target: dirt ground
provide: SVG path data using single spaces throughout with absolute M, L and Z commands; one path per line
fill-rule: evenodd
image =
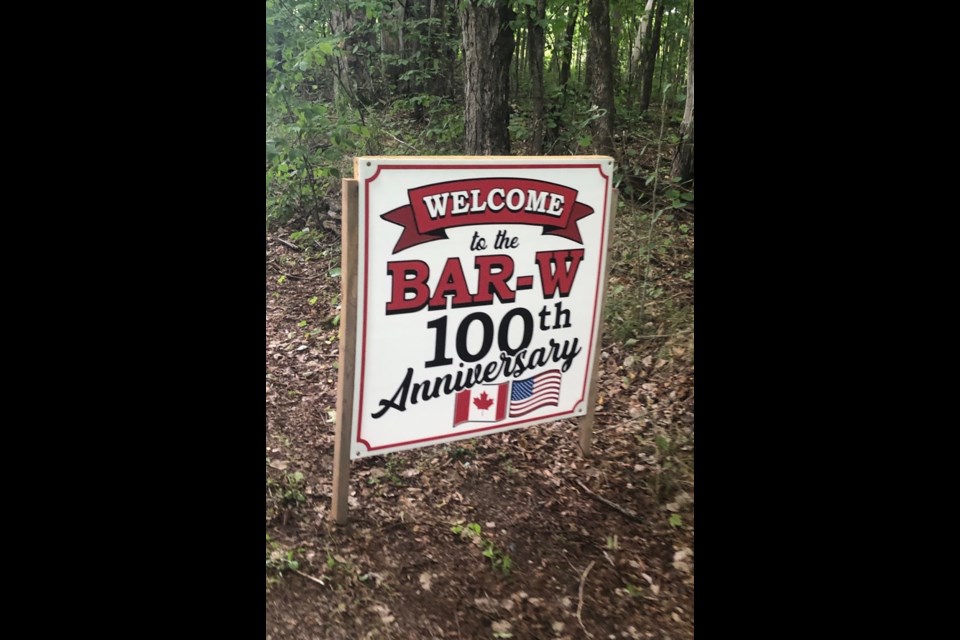
M 693 372 L 692 278 L 680 277 L 692 269 L 693 239 L 672 244 L 651 263 L 660 288 L 662 323 L 655 314 L 643 332 L 656 337 L 619 341 L 608 331 L 601 355 L 600 392 L 593 450 L 587 459 L 578 451 L 576 423 L 561 421 L 497 435 L 355 461 L 351 467 L 351 523 L 339 528 L 330 517 L 338 352 L 339 236 L 329 231 L 297 251 L 279 242 L 287 233 L 268 234 L 266 256 L 266 638 L 328 639 L 623 638 L 685 639 L 694 635 Z M 615 262 L 609 286 L 618 292 L 635 280 L 636 270 Z M 687 326 L 665 315 L 665 308 L 689 308 Z M 629 230 L 622 231 L 619 252 L 629 257 Z M 621 214 L 617 224 L 629 224 L 629 216 Z

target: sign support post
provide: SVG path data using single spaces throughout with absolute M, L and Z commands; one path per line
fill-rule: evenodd
M 332 516 L 339 526 L 348 522 L 348 506 L 351 428 L 353 420 L 355 363 L 357 328 L 357 295 L 358 273 L 357 269 L 358 235 L 359 185 L 357 179 L 342 179 L 342 230 L 341 275 L 341 312 L 339 337 L 338 382 L 335 432 L 332 501 Z
M 601 352 L 603 320 L 605 312 L 610 266 L 610 261 L 608 256 L 602 287 L 602 297 L 601 310 L 594 350 L 594 358 L 586 411 L 585 415 L 578 419 L 579 431 L 579 446 L 582 457 L 589 457 L 593 438 L 593 428 L 595 420 L 595 411 L 598 393 L 600 350 Z M 614 229 L 615 217 L 618 201 L 618 190 L 613 188 L 609 211 L 610 221 L 610 229 Z

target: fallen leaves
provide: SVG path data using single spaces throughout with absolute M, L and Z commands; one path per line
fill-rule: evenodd
M 685 491 L 679 491 L 671 502 L 665 505 L 666 509 L 671 512 L 677 512 L 683 509 L 687 506 L 693 503 L 693 498 Z
M 289 549 L 297 549 L 303 572 L 324 579 L 324 590 L 296 577 L 291 587 L 312 586 L 307 596 L 285 586 L 268 594 L 268 617 L 272 621 L 303 617 L 297 636 L 328 640 L 341 637 L 372 638 L 582 638 L 576 617 L 580 576 L 571 569 L 597 561 L 583 592 L 582 622 L 599 638 L 692 638 L 693 601 L 692 483 L 666 487 L 656 500 L 650 489 L 664 472 L 664 460 L 654 442 L 655 435 L 669 435 L 675 460 L 693 445 L 693 370 L 659 356 L 692 358 L 692 336 L 676 342 L 634 341 L 632 346 L 607 342 L 599 363 L 601 413 L 596 418 L 595 455 L 585 461 L 577 450 L 576 422 L 568 421 L 352 462 L 349 499 L 351 523 L 339 528 L 329 518 L 336 393 L 337 328 L 321 321 L 335 310 L 339 287 L 317 290 L 318 281 L 287 281 L 280 290 L 268 277 L 267 360 L 267 466 L 271 479 L 299 469 L 306 476 L 306 502 L 297 506 L 288 524 L 268 520 L 268 533 Z M 485 535 L 512 557 L 516 571 L 507 577 L 492 571 L 473 545 L 464 545 L 448 531 L 455 522 L 480 524 Z M 625 507 L 651 516 L 646 524 L 628 522 L 565 481 L 572 474 Z M 667 528 L 670 515 L 682 514 L 683 527 Z M 309 274 L 311 266 L 285 265 L 287 272 Z M 620 541 L 609 550 L 603 542 L 615 533 Z
M 425 572 L 420 574 L 419 578 L 419 582 L 421 587 L 424 591 L 430 591 L 432 587 L 432 577 L 429 572 Z
M 380 620 L 386 627 L 395 621 L 395 616 L 391 614 L 389 607 L 381 604 L 375 604 L 370 607 L 375 613 L 379 615 Z
M 688 560 L 692 560 L 693 552 L 689 547 L 683 547 L 674 554 L 672 565 L 677 570 L 686 573 L 692 573 L 692 566 Z

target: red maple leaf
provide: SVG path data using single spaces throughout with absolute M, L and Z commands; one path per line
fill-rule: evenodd
M 483 391 L 480 396 L 473 399 L 473 402 L 479 410 L 484 411 L 490 407 L 493 403 L 493 400 L 488 397 L 486 391 Z

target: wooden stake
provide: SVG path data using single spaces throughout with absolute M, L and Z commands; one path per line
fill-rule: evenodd
M 579 446 L 581 455 L 588 458 L 592 444 L 596 402 L 598 395 L 599 368 L 602 334 L 611 261 L 609 254 L 610 236 L 613 232 L 618 199 L 618 192 L 615 188 L 612 193 L 609 211 L 609 225 L 606 236 L 607 252 L 607 257 L 601 293 L 602 299 L 600 317 L 593 347 L 593 365 L 589 391 L 587 398 L 587 411 L 579 420 Z
M 333 468 L 332 515 L 337 524 L 344 525 L 348 520 L 348 504 L 351 436 L 354 389 L 355 360 L 357 325 L 357 295 L 358 283 L 357 264 L 358 242 L 358 181 L 354 179 L 342 179 L 342 245 L 341 268 L 341 313 L 339 327 L 340 344 L 338 366 L 338 385 Z

